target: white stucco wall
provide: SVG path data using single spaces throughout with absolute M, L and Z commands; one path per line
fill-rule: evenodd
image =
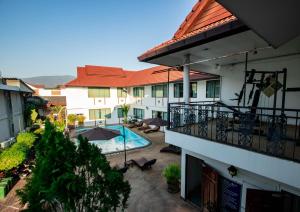
M 264 184 L 268 185 L 269 184 L 276 187 L 279 186 L 280 188 L 284 187 L 288 190 L 291 190 L 300 194 L 300 164 L 295 162 L 278 158 L 265 155 L 235 147 L 191 136 L 186 135 L 172 131 L 166 130 L 165 134 L 166 136 L 166 142 L 180 147 L 187 152 L 193 152 L 199 158 L 204 158 L 215 162 L 211 165 L 214 167 L 217 163 L 223 164 L 223 171 L 228 172 L 227 169 L 230 165 L 233 165 L 239 169 L 243 173 L 247 173 L 251 175 L 255 175 L 256 180 L 264 179 Z M 182 161 L 182 165 L 185 166 L 185 161 Z M 253 185 L 259 186 L 260 184 L 253 183 Z M 226 177 L 229 173 L 225 173 Z M 243 179 L 242 175 L 239 176 Z
M 145 109 L 144 110 L 145 119 L 152 118 L 152 111 L 158 111 L 167 112 L 168 98 L 152 98 L 152 90 L 151 85 L 144 86 L 144 97 L 133 97 L 133 87 L 128 88 L 128 93 L 127 98 L 117 98 L 117 88 L 110 88 L 110 98 L 88 98 L 88 88 L 84 87 L 66 87 L 64 90 L 64 95 L 66 96 L 67 104 L 67 114 L 83 114 L 86 118 L 86 122 L 89 122 L 89 109 L 110 108 L 112 113 L 110 118 L 106 120 L 106 124 L 117 124 L 123 121 L 117 117 L 117 108 L 125 103 L 130 105 L 129 117 L 133 115 L 133 108 Z M 191 101 L 209 101 L 214 100 L 210 98 L 206 98 L 206 80 L 202 81 L 197 81 L 197 98 L 191 98 Z M 170 83 L 169 91 L 170 95 L 170 102 L 182 102 L 184 98 L 174 98 L 174 84 Z

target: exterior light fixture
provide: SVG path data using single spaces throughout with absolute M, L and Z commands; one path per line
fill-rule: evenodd
M 233 177 L 237 175 L 237 171 L 236 166 L 235 168 L 232 164 L 229 168 L 228 166 L 228 170 L 229 174 Z

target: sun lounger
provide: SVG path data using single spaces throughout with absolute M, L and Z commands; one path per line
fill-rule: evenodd
M 138 127 L 138 130 L 142 131 L 143 130 L 150 129 L 150 128 L 146 123 L 142 123 L 144 124 L 140 127 Z
M 153 126 L 155 127 L 150 127 L 150 128 L 143 131 L 145 133 L 150 133 L 159 131 L 160 127 L 161 126 Z
M 138 159 L 133 159 L 131 160 L 133 164 L 137 165 L 142 171 L 150 168 L 156 163 L 156 159 L 148 160 L 146 158 L 142 157 Z
M 143 123 L 141 120 L 140 122 L 136 122 L 128 125 L 129 128 L 141 127 L 143 124 Z
M 160 152 L 167 153 L 181 154 L 181 148 L 173 145 L 168 145 L 170 146 L 165 147 L 160 150 Z

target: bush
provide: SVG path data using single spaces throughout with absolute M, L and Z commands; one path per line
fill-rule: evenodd
M 180 178 L 181 172 L 180 174 L 181 170 L 180 172 L 180 166 L 177 164 L 172 164 L 168 165 L 165 169 L 164 168 L 163 175 L 166 179 L 168 183 L 171 183 L 178 182 Z
M 34 133 L 26 132 L 21 132 L 23 133 L 19 133 L 17 137 L 17 143 L 21 143 L 25 144 L 28 148 L 31 148 L 33 145 L 36 139 L 36 137 Z
M 75 121 L 77 120 L 77 115 L 75 114 L 70 114 L 67 116 L 68 124 L 71 125 L 75 125 Z
M 83 125 L 86 118 L 84 115 L 78 115 L 77 118 L 79 124 L 82 125 Z
M 27 153 L 29 149 L 26 144 L 22 143 L 15 143 L 9 148 L 4 150 L 0 155 L 0 171 L 8 171 L 19 166 L 19 165 L 23 163 L 26 158 Z
M 12 169 L 17 167 L 23 163 L 26 158 L 27 154 L 29 150 L 33 145 L 36 139 L 36 136 L 32 133 L 26 132 L 19 133 L 17 137 L 17 143 L 14 144 L 10 147 L 1 152 L 0 157 L 0 171 L 8 171 Z

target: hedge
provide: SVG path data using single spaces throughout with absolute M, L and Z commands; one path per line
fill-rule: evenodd
M 26 158 L 28 152 L 33 145 L 36 139 L 36 137 L 33 133 L 23 132 L 25 133 L 20 133 L 17 137 L 17 142 L 10 147 L 4 150 L 0 154 L 0 171 L 8 171 L 18 166 L 23 163 Z

